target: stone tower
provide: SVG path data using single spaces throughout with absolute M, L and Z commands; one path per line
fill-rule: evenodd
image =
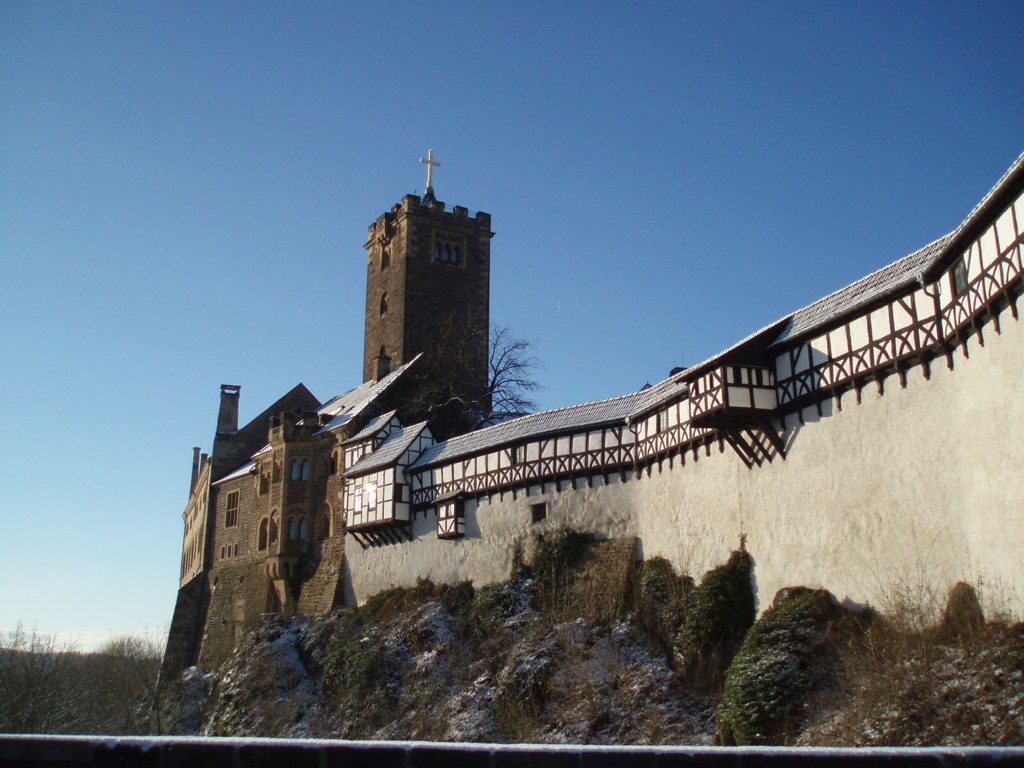
M 452 346 L 459 346 L 457 371 L 451 371 L 454 394 L 476 404 L 484 401 L 487 384 L 487 340 L 489 325 L 490 214 L 480 212 L 473 215 L 461 205 L 450 209 L 435 197 L 429 185 L 423 198 L 409 194 L 370 225 L 367 249 L 367 281 L 363 381 L 379 379 L 383 374 L 423 353 L 427 359 L 421 370 L 438 364 Z

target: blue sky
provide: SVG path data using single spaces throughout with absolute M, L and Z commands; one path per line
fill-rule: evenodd
M 443 165 L 434 178 L 437 198 L 493 215 L 491 318 L 532 339 L 543 362 L 543 408 L 623 394 L 724 348 L 753 330 L 954 229 L 1023 149 L 1024 7 L 1018 3 L 365 3 L 22 3 L 0 4 L 0 397 L 8 409 L 0 474 L 7 574 L 0 629 L 22 621 L 43 631 L 88 633 L 82 639 L 167 624 L 173 608 L 192 445 L 211 448 L 220 383 L 240 384 L 243 422 L 300 380 L 322 400 L 361 383 L 366 226 L 406 193 L 422 191 L 426 174 L 417 160 L 432 146 Z

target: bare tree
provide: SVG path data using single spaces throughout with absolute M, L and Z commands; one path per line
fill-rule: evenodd
M 534 375 L 544 366 L 533 353 L 533 342 L 518 337 L 507 326 L 491 326 L 488 340 L 482 325 L 474 316 L 464 317 L 453 316 L 446 319 L 438 329 L 430 352 L 414 369 L 413 386 L 409 401 L 411 412 L 428 418 L 435 436 L 442 439 L 500 420 L 535 410 L 537 405 L 530 395 L 541 388 Z M 487 343 L 487 371 L 478 370 L 483 358 L 480 345 Z
M 97 731 L 120 734 L 143 733 L 165 733 L 164 714 L 161 698 L 162 691 L 158 687 L 158 674 L 162 651 L 161 638 L 142 634 L 125 634 L 110 639 L 91 656 L 90 670 L 93 705 Z
M 164 733 L 180 731 L 183 706 L 180 684 L 158 686 L 157 676 L 163 643 L 153 635 L 125 635 L 112 639 L 96 652 L 81 653 L 70 643 L 60 641 L 53 636 L 27 630 L 20 624 L 13 630 L 0 633 L 0 733 L 47 733 L 60 734 L 81 733 L 128 734 Z
M 542 387 L 536 380 L 536 373 L 543 368 L 543 364 L 533 352 L 534 341 L 517 337 L 509 327 L 492 325 L 490 330 L 488 370 L 488 392 L 490 403 L 488 419 L 492 420 L 520 415 L 536 410 L 537 404 L 531 395 Z
M 61 642 L 52 636 L 27 630 L 19 623 L 15 629 L 0 634 L 0 732 L 15 733 L 73 733 L 85 731 L 86 720 L 82 716 L 80 704 L 82 696 L 87 692 L 82 673 L 82 657 L 76 652 L 73 644 Z

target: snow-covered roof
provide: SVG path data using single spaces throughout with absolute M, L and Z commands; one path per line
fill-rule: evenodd
M 397 368 L 378 381 L 369 381 L 354 389 L 330 399 L 318 410 L 318 414 L 330 417 L 330 421 L 315 434 L 319 434 L 336 430 L 360 414 L 380 396 L 387 389 L 412 365 L 420 358 L 417 356 L 405 364 Z
M 380 446 L 377 450 L 365 456 L 346 472 L 347 477 L 357 476 L 389 466 L 398 460 L 427 426 L 427 422 L 425 421 L 412 426 L 403 428 L 390 435 Z
M 870 304 L 878 298 L 901 291 L 914 282 L 942 251 L 955 233 L 950 233 L 918 250 L 818 300 L 789 316 L 780 334 L 769 346 L 774 346 L 822 327 Z
M 345 441 L 345 445 L 364 441 L 374 436 L 386 426 L 390 420 L 396 416 L 397 410 L 392 410 L 372 419 L 357 434 Z
M 212 485 L 218 485 L 226 482 L 232 480 L 249 475 L 256 466 L 256 461 L 249 461 L 227 475 L 212 483 Z
M 627 417 L 649 410 L 652 404 L 661 401 L 669 390 L 675 390 L 679 385 L 674 377 L 636 392 L 614 398 L 586 403 L 530 414 L 456 437 L 427 449 L 412 466 L 416 470 L 459 457 L 475 454 L 501 446 L 513 444 L 551 434 L 559 434 L 575 430 L 596 428 L 618 423 L 626 424 Z

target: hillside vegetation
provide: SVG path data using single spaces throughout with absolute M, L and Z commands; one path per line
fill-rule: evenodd
M 918 617 L 888 617 L 841 607 L 827 590 L 785 589 L 755 622 L 750 555 L 741 549 L 697 582 L 662 559 L 648 560 L 620 591 L 608 582 L 607 561 L 595 563 L 591 540 L 568 530 L 537 542 L 531 565 L 519 565 L 508 581 L 476 590 L 469 583 L 438 585 L 422 580 L 415 588 L 388 590 L 355 607 L 316 619 L 273 618 L 245 639 L 211 684 L 201 729 L 204 734 L 506 742 L 853 745 L 983 745 L 1024 743 L 1024 626 L 985 621 L 971 587 L 957 586 L 944 616 L 930 627 Z
M 477 589 L 467 582 L 444 586 L 427 581 L 374 595 L 362 606 L 311 619 L 272 617 L 246 637 L 216 674 L 191 667 L 178 681 L 156 682 L 159 654 L 153 643 L 130 637 L 113 642 L 99 654 L 80 654 L 20 629 L 0 639 L 0 732 L 141 734 L 146 733 L 495 742 L 622 744 L 893 746 L 1024 745 L 1024 625 L 986 618 L 973 588 L 959 583 L 937 609 L 926 587 L 896 592 L 883 614 L 844 607 L 826 590 L 793 587 L 782 590 L 757 620 L 751 578 L 755 560 L 742 548 L 697 580 L 656 557 L 635 568 L 635 540 L 600 541 L 563 529 L 534 542 L 528 563 L 518 548 L 509 580 Z

